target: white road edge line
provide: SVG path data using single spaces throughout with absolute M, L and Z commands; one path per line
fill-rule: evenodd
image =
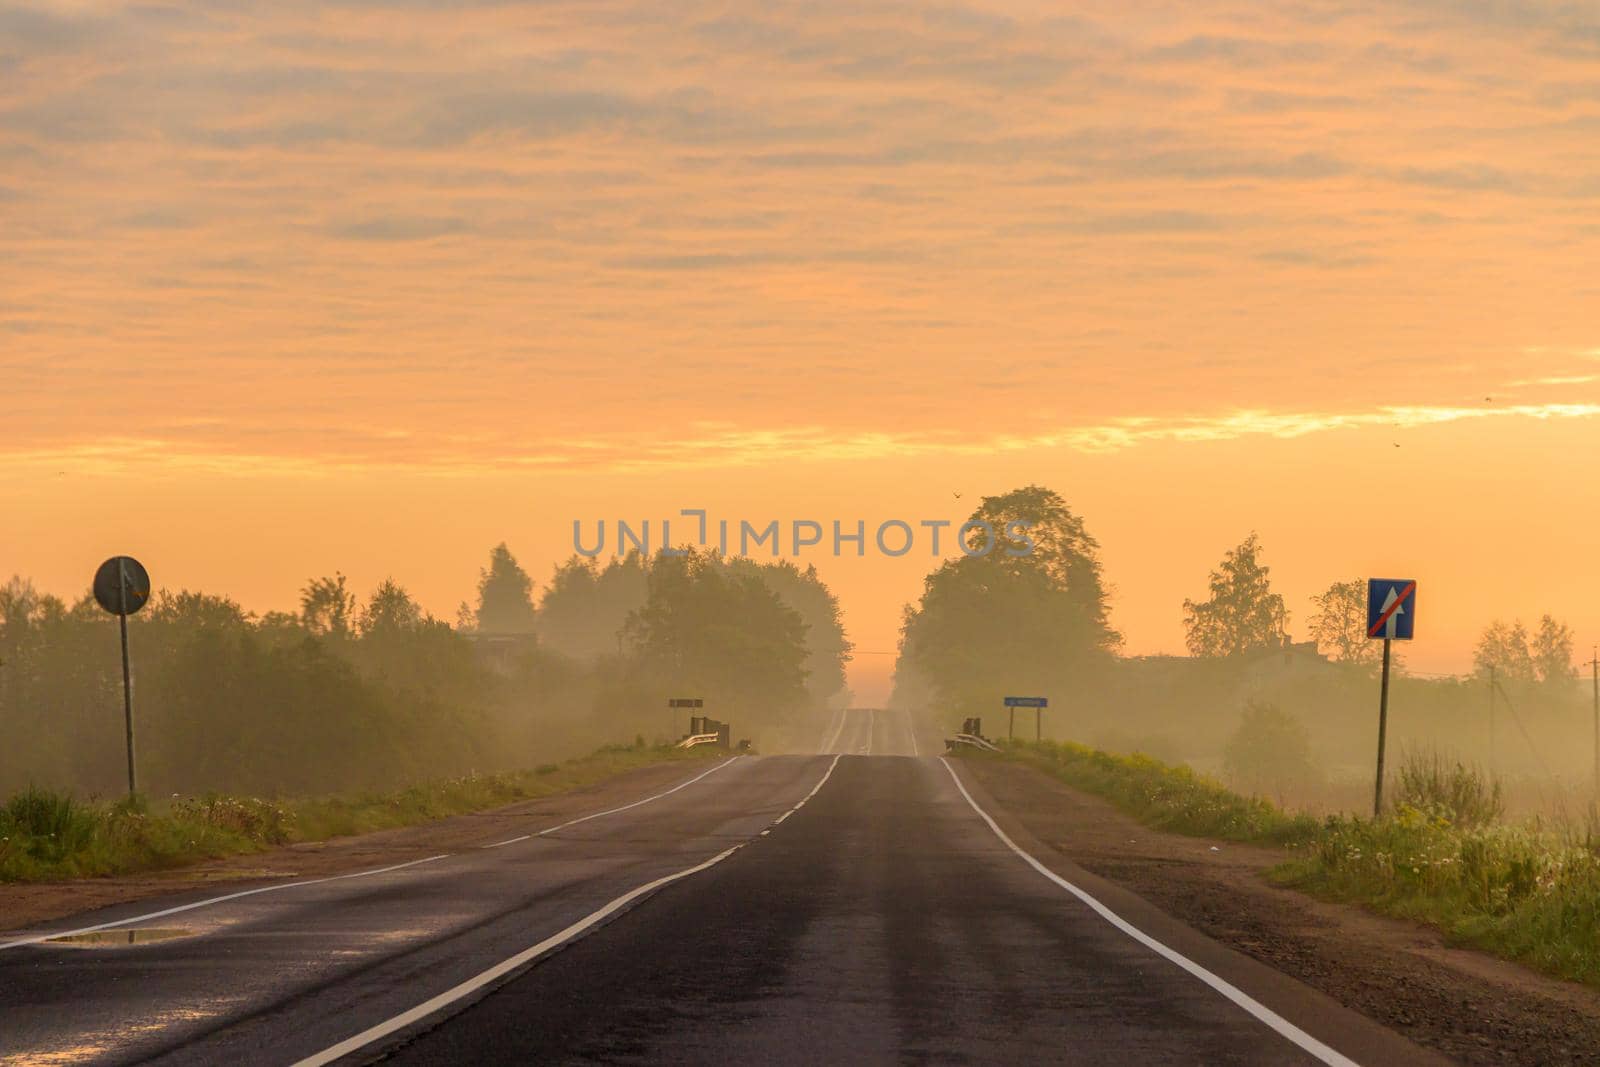
M 918 758 L 920 754 L 915 734 L 914 723 L 910 709 L 904 709 L 903 713 L 907 727 L 908 734 L 910 738 L 913 756 Z
M 494 841 L 493 845 L 481 845 L 477 848 L 500 848 L 505 845 L 514 845 L 519 841 L 525 841 L 535 837 L 543 837 L 548 833 L 554 833 L 567 827 L 604 816 L 614 816 L 617 812 L 648 804 L 652 800 L 660 800 L 699 781 L 704 777 L 708 777 L 742 757 L 730 757 L 718 764 L 704 774 L 697 774 L 688 781 L 679 783 L 670 789 L 657 793 L 652 797 L 646 797 L 641 800 L 636 800 L 628 805 L 623 805 L 619 808 L 612 808 L 600 811 L 563 822 L 559 825 L 553 825 L 536 833 L 523 833 L 522 837 L 507 838 L 503 841 Z
M 747 841 L 727 849 L 705 861 L 638 886 L 553 935 L 414 1007 L 298 1062 L 294 1067 L 321 1067 L 426 1018 L 542 956 L 578 938 L 639 899 L 667 885 L 713 867 L 747 845 Z M 771 825 L 781 822 L 805 805 L 828 781 L 840 758 L 836 756 L 812 791 Z
M 1322 1063 L 1335 1067 L 1359 1067 L 1355 1062 L 1302 1030 L 1211 971 L 1146 934 L 1122 918 L 1087 892 L 1051 871 L 1030 854 L 1019 847 L 975 801 L 947 759 L 941 760 L 963 797 L 1003 843 L 1042 875 L 1077 898 L 1115 928 L 1190 974 Z
M 493 849 L 531 839 L 532 834 L 524 834 L 513 838 L 491 844 L 479 846 L 484 849 Z
M 449 852 L 408 862 L 370 870 L 259 887 L 207 899 L 114 921 L 69 930 L 49 931 L 1 943 L 0 950 L 43 942 L 51 939 L 85 934 L 160 918 L 216 904 L 259 894 L 300 887 L 382 874 L 432 862 L 449 857 Z

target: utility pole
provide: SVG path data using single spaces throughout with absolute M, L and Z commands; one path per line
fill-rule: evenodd
M 1495 774 L 1495 705 L 1497 684 L 1496 679 L 1496 667 L 1491 664 L 1489 668 L 1489 698 L 1488 721 L 1488 761 L 1491 782 Z
M 1595 647 L 1590 664 L 1592 672 L 1593 692 L 1594 753 L 1594 787 L 1596 799 L 1600 801 L 1600 646 Z

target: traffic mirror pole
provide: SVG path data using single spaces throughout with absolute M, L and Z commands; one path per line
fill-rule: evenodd
M 1375 820 L 1381 816 L 1385 761 L 1385 749 L 1391 654 L 1391 640 L 1386 638 L 1383 643 L 1383 653 L 1380 700 L 1380 713 L 1377 752 L 1377 763 L 1373 813 Z
M 119 561 L 119 617 L 124 697 L 128 788 L 130 798 L 136 795 L 135 742 L 134 726 L 131 699 L 131 679 L 128 640 L 127 617 L 129 610 L 127 599 L 128 574 L 125 562 Z
M 148 601 L 151 590 L 149 574 L 139 561 L 127 556 L 115 556 L 105 561 L 96 571 L 91 588 L 94 600 L 105 612 L 118 615 L 121 647 L 128 785 L 130 799 L 137 793 L 135 738 L 131 693 L 131 679 L 127 619 L 129 614 L 139 611 Z

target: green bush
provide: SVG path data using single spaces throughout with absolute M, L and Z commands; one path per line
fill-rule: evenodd
M 1463 827 L 1484 826 L 1498 821 L 1504 815 L 1505 805 L 1499 780 L 1489 781 L 1477 768 L 1446 760 L 1437 750 L 1413 750 L 1406 753 L 1400 765 L 1397 803 L 1446 820 L 1452 825 Z
M 92 809 L 77 802 L 70 796 L 31 787 L 11 798 L 0 811 L 0 836 L 18 841 L 18 846 L 34 859 L 47 862 L 55 860 L 86 847 L 96 832 L 97 815 Z
M 1224 749 L 1224 770 L 1230 782 L 1252 795 L 1268 795 L 1281 800 L 1290 790 L 1321 779 L 1321 771 L 1313 760 L 1309 732 L 1300 720 L 1270 703 L 1252 700 L 1245 705 L 1239 725 L 1229 738 Z

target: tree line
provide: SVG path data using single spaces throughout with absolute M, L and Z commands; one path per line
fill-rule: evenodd
M 575 557 L 561 564 L 541 590 L 503 544 L 480 572 L 475 601 L 463 605 L 453 625 L 431 616 L 392 578 L 359 597 L 342 574 L 310 579 L 301 590 L 298 612 L 251 613 L 229 597 L 162 590 L 130 621 L 141 778 L 152 793 L 217 791 L 285 794 L 383 786 L 443 775 L 531 766 L 633 736 L 664 739 L 686 725 L 667 718 L 667 696 L 701 696 L 709 713 L 734 722 L 742 737 L 780 729 L 815 706 L 842 699 L 849 651 L 836 599 L 813 570 L 701 553 L 599 562 Z M 109 795 L 120 789 L 123 760 L 117 627 L 87 593 L 70 603 L 13 577 L 0 591 L 0 792 L 33 783 Z
M 1125 656 L 1109 610 L 1109 594 L 1098 542 L 1059 494 L 1036 484 L 982 500 L 972 519 L 1028 522 L 1040 549 L 1030 556 L 953 559 L 927 576 L 919 600 L 905 607 L 896 665 L 894 703 L 931 710 L 947 726 L 976 715 L 1004 725 L 1002 695 L 1045 695 L 1052 699 L 1045 721 L 1076 740 L 1220 768 L 1231 763 L 1242 777 L 1255 778 L 1261 752 L 1272 751 L 1297 775 L 1370 772 L 1377 693 L 1372 680 L 1383 647 L 1366 633 L 1366 579 L 1336 579 L 1312 599 L 1304 641 L 1293 640 L 1289 606 L 1275 586 L 1260 538 L 1251 532 L 1207 574 L 1205 595 L 1180 602 L 1187 656 Z M 1577 774 L 1575 731 L 1588 721 L 1579 705 L 1571 627 L 1547 615 L 1533 627 L 1498 620 L 1487 625 L 1474 649 L 1474 675 L 1468 678 L 1429 678 L 1397 672 L 1392 739 L 1397 745 L 1439 743 L 1478 759 L 1541 774 L 1554 765 Z M 1487 680 L 1493 672 L 1502 720 L 1495 734 Z

